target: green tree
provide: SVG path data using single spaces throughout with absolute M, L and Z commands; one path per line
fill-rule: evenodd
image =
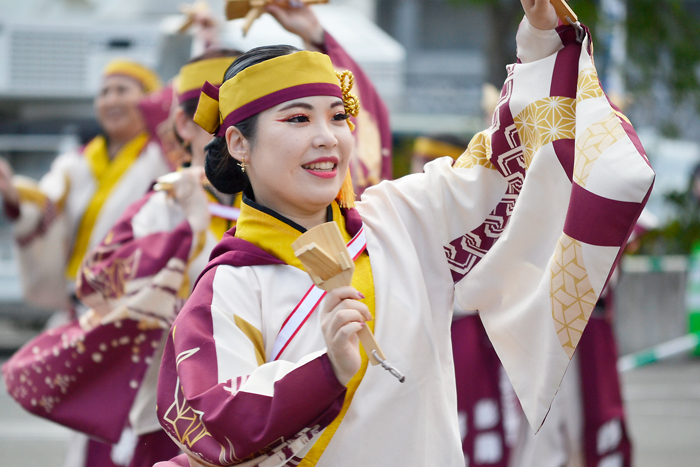
M 638 93 L 648 91 L 654 82 L 667 83 L 674 97 L 679 101 L 691 97 L 700 105 L 700 0 L 627 0 L 628 59 L 627 82 L 630 91 Z M 515 28 L 522 15 L 522 8 L 519 0 L 447 0 L 454 5 L 478 5 L 488 12 L 493 26 L 490 30 L 487 54 L 489 58 L 487 80 L 498 86 L 505 78 L 505 65 L 511 62 Z M 571 0 L 569 3 L 584 24 L 590 27 L 595 38 L 595 30 L 600 18 L 599 2 L 590 0 Z M 596 49 L 604 48 L 604 44 L 596 43 Z

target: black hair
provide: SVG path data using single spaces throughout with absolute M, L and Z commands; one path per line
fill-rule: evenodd
M 241 170 L 240 164 L 229 153 L 225 137 L 216 135 L 205 148 L 206 157 L 205 164 L 205 172 L 208 179 L 217 190 L 225 194 L 233 194 L 243 191 L 249 184 L 248 176 Z M 238 57 L 230 66 L 224 75 L 224 82 L 232 78 L 245 69 L 268 60 L 300 51 L 296 47 L 285 45 L 277 45 L 275 46 L 266 46 L 254 48 Z M 234 125 L 249 142 L 254 146 L 257 127 L 258 113 Z

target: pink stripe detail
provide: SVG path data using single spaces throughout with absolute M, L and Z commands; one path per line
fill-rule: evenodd
M 623 202 L 602 197 L 593 193 L 574 183 L 572 189 L 570 204 L 564 227 L 564 233 L 577 240 L 591 245 L 619 247 L 623 245 L 641 211 L 643 204 L 632 202 Z
M 349 247 L 360 237 L 364 230 L 363 226 L 348 244 L 347 246 Z M 353 262 L 354 261 L 366 250 L 366 242 L 365 244 L 360 250 L 353 258 Z
M 296 306 L 292 312 L 287 318 L 284 322 L 281 328 L 281 329 L 285 329 L 284 328 L 293 315 L 294 315 L 301 305 L 305 301 L 307 297 L 311 292 L 314 289 L 315 285 L 312 285 L 308 290 L 306 293 Z
M 338 97 L 342 99 L 342 91 L 338 85 L 327 83 L 309 83 L 280 90 L 267 95 L 246 104 L 227 115 L 224 120 L 224 124 L 220 128 L 218 136 L 223 136 L 226 128 L 242 121 L 261 112 L 277 105 L 291 100 L 305 97 L 321 95 Z
M 361 228 L 359 232 L 355 235 L 347 245 L 348 248 L 358 239 L 360 235 L 363 231 L 365 229 Z
M 324 292 L 319 299 L 314 305 L 307 315 L 287 341 L 284 346 L 280 350 L 277 356 L 276 355 L 274 361 L 278 360 L 286 348 L 313 313 L 328 292 Z
M 354 261 L 366 250 L 366 246 L 365 246 L 353 257 L 353 261 Z

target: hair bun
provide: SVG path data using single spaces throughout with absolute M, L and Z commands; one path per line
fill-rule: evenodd
M 205 172 L 208 179 L 213 186 L 220 192 L 226 194 L 233 194 L 242 192 L 248 183 L 248 178 L 242 171 L 240 166 L 234 158 L 230 156 L 224 137 L 215 137 L 205 148 L 206 155 L 205 164 Z

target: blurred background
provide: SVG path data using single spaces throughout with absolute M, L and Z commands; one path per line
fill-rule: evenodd
M 700 170 L 696 170 L 700 161 L 700 0 L 573 0 L 569 3 L 593 32 L 598 70 L 607 93 L 626 113 L 638 131 L 658 177 L 648 206 L 650 225 L 633 253 L 623 260 L 615 299 L 615 327 L 621 356 L 632 356 L 621 361 L 623 388 L 636 456 L 635 466 L 700 466 L 700 363 L 696 331 L 700 331 Z M 18 173 L 39 179 L 59 152 L 84 144 L 98 132 L 92 101 L 98 89 L 102 67 L 114 57 L 130 57 L 155 68 L 167 81 L 192 55 L 192 35 L 176 33 L 183 20 L 181 0 L 0 0 L 0 156 L 7 158 Z M 515 32 L 523 11 L 517 0 L 331 0 L 330 4 L 314 7 L 321 21 L 369 75 L 390 109 L 394 144 L 394 177 L 408 173 L 414 138 L 420 135 L 441 133 L 468 139 L 488 124 L 483 115 L 484 83 L 499 87 L 505 77 L 505 65 L 514 61 Z M 23 413 L 2 390 L 0 396 L 0 467 L 61 465 L 67 430 Z M 42 329 L 52 311 L 32 308 L 22 302 L 9 221 L 0 216 L 0 350 L 3 360 Z M 255 23 L 246 39 L 241 35 L 240 20 L 221 25 L 221 44 L 242 50 L 267 43 L 302 44 L 266 14 Z M 211 9 L 223 19 L 223 0 L 210 0 Z

